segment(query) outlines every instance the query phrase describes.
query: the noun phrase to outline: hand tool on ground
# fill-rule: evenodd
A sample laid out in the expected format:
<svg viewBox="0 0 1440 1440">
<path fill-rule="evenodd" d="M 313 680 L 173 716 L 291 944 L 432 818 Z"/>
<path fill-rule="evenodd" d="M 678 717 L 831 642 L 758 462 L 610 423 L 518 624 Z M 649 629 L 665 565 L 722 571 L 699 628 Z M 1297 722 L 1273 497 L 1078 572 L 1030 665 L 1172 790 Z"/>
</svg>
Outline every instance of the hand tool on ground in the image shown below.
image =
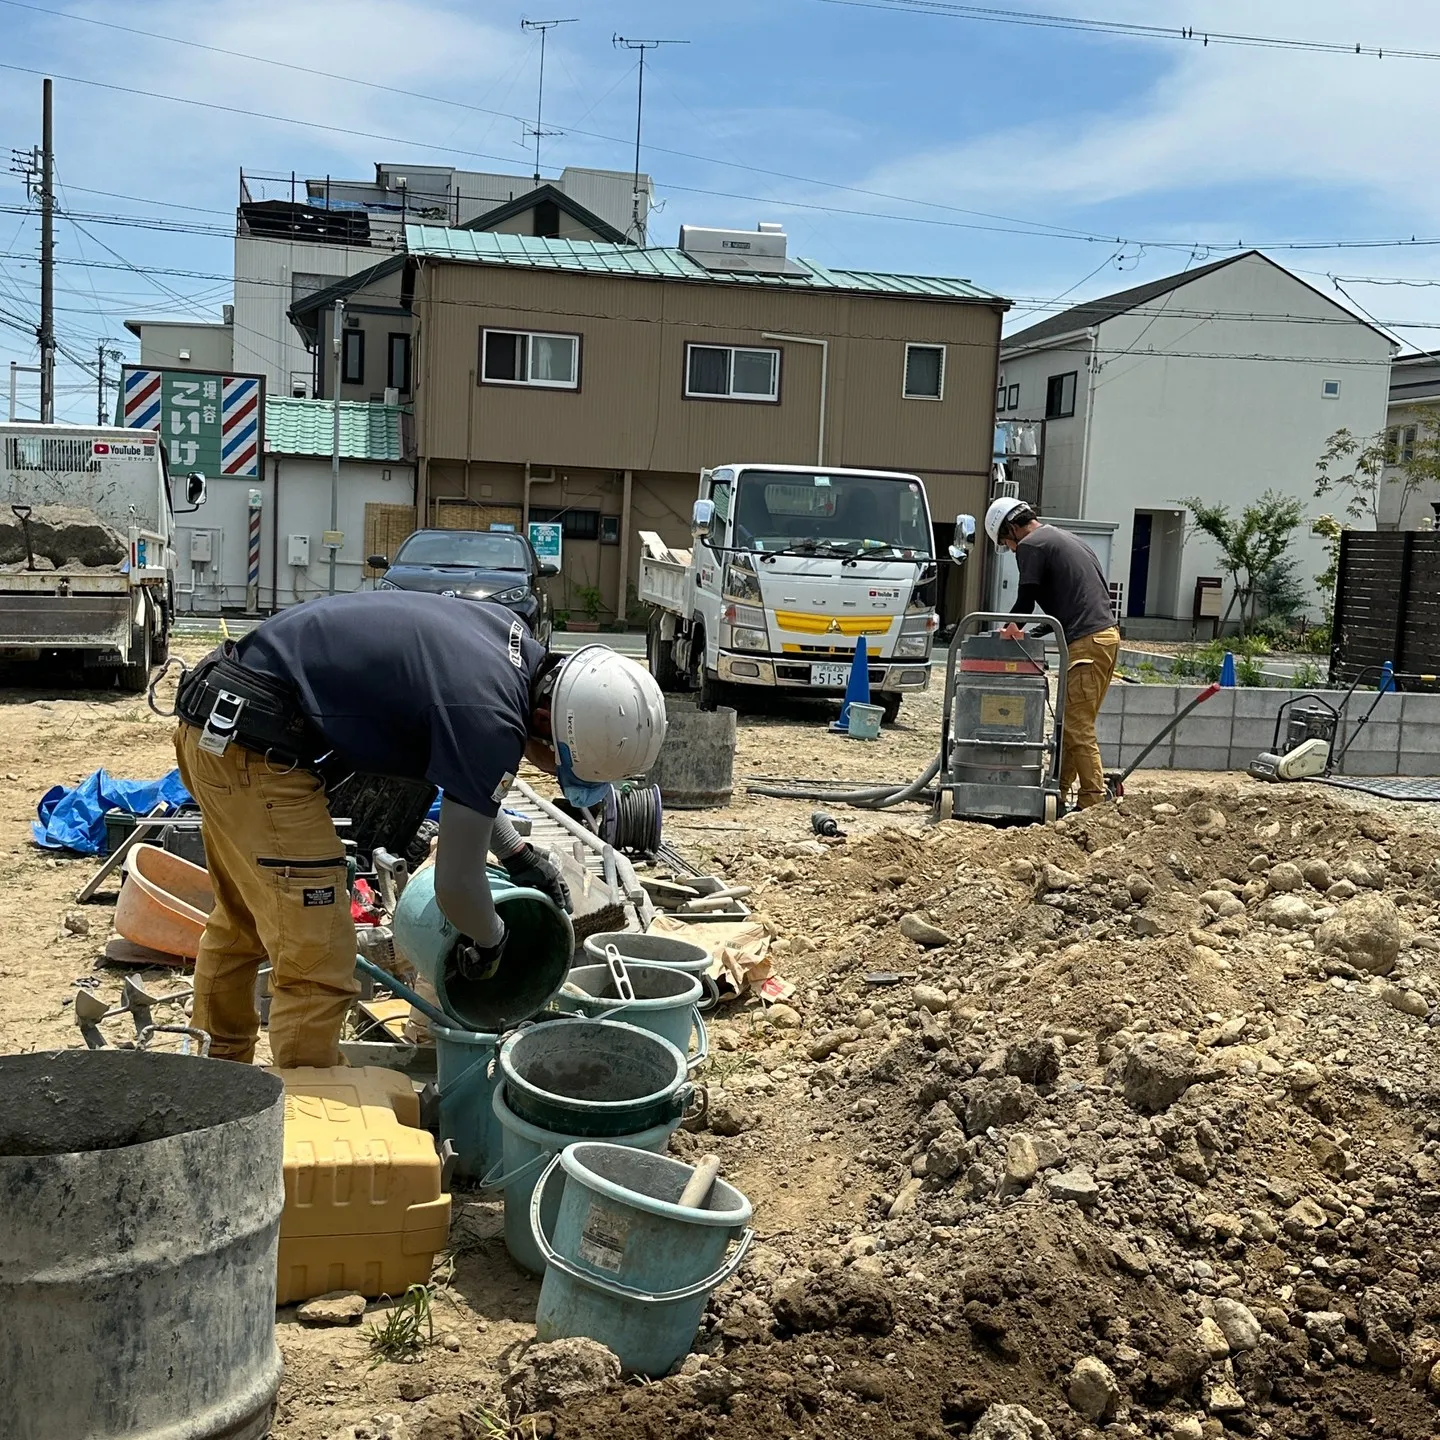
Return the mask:
<svg viewBox="0 0 1440 1440">
<path fill-rule="evenodd" d="M 373 979 L 395 994 L 405 999 L 432 1023 L 454 1029 L 458 1023 L 453 1018 L 389 973 L 362 955 L 356 955 L 356 969 Z"/>
<path fill-rule="evenodd" d="M 823 810 L 817 809 L 812 812 L 810 817 L 812 829 L 817 836 L 828 838 L 836 838 L 843 837 L 846 832 L 842 831 L 833 817 Z"/>
<path fill-rule="evenodd" d="M 721 1165 L 720 1157 L 714 1154 L 706 1153 L 697 1163 L 677 1202 L 680 1207 L 697 1208 L 703 1207 L 718 1177 Z"/>
<path fill-rule="evenodd" d="M 1121 798 L 1124 793 L 1124 783 L 1150 753 L 1168 736 L 1199 706 L 1217 694 L 1222 687 L 1216 681 L 1201 691 L 1155 734 L 1123 771 L 1107 771 L 1105 775 L 1106 789 L 1111 798 Z"/>
<path fill-rule="evenodd" d="M 728 908 L 731 902 L 748 896 L 753 888 L 748 885 L 739 885 L 718 890 L 685 902 L 679 906 L 677 914 L 682 915 Z"/>
<path fill-rule="evenodd" d="M 130 1014 L 138 1036 L 154 1024 L 153 1011 L 157 1005 L 183 1002 L 193 996 L 193 985 L 186 985 L 175 991 L 159 994 L 146 990 L 138 975 L 127 975 L 123 980 L 121 1002 L 113 1008 L 91 990 L 83 987 L 76 987 L 73 1003 L 75 1020 L 89 1049 L 105 1048 L 107 1041 L 98 1026 L 106 1020 Z"/>
</svg>

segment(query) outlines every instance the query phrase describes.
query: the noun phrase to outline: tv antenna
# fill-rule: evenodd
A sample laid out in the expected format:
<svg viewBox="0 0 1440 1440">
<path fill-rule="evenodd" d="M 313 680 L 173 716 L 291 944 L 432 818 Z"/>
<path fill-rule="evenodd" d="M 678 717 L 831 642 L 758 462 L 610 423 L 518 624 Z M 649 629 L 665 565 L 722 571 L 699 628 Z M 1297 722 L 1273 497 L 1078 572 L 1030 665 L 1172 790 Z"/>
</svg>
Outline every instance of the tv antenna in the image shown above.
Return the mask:
<svg viewBox="0 0 1440 1440">
<path fill-rule="evenodd" d="M 544 69 L 546 42 L 549 30 L 563 24 L 577 22 L 578 16 L 562 19 L 536 20 L 521 19 L 521 30 L 540 33 L 540 57 L 537 102 L 537 119 L 533 128 L 525 127 L 523 134 L 528 138 L 533 136 L 535 143 L 535 161 L 534 180 L 537 185 L 541 182 L 541 168 L 540 155 L 542 138 L 557 136 L 565 132 L 557 130 L 546 131 L 542 125 Z"/>
<path fill-rule="evenodd" d="M 641 217 L 640 167 L 641 131 L 643 112 L 643 88 L 646 53 L 663 45 L 688 44 L 689 40 L 669 39 L 644 40 L 622 37 L 617 33 L 612 36 L 612 44 L 617 48 L 623 48 L 639 52 L 639 74 L 637 96 L 637 113 L 632 220 L 632 228 L 641 247 L 646 244 L 645 222 Z"/>
</svg>

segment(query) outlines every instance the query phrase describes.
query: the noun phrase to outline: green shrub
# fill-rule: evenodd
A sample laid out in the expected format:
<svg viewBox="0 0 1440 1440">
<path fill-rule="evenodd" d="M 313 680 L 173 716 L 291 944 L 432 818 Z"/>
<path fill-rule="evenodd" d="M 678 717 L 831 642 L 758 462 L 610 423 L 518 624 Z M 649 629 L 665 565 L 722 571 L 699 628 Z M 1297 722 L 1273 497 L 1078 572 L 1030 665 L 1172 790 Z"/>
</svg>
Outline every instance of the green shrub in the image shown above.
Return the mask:
<svg viewBox="0 0 1440 1440">
<path fill-rule="evenodd" d="M 1258 687 L 1265 685 L 1265 676 L 1258 661 L 1248 656 L 1240 656 L 1236 662 L 1236 681 L 1239 686 L 1250 687 Z"/>
<path fill-rule="evenodd" d="M 1291 689 L 1312 690 L 1322 688 L 1323 678 L 1319 668 L 1313 661 L 1306 661 L 1294 669 L 1291 684 Z"/>
</svg>

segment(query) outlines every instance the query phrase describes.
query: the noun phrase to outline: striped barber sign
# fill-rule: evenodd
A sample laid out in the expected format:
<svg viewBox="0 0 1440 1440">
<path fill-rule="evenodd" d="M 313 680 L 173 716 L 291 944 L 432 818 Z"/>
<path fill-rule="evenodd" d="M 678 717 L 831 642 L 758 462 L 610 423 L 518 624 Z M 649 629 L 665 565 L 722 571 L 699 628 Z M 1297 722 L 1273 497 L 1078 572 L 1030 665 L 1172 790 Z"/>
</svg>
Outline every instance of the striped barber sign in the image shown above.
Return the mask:
<svg viewBox="0 0 1440 1440">
<path fill-rule="evenodd" d="M 221 431 L 221 474 L 254 477 L 259 475 L 259 380 L 224 377 L 222 389 Z"/>
<path fill-rule="evenodd" d="M 159 429 L 162 404 L 162 371 L 138 369 L 128 371 L 125 377 L 122 411 L 122 423 L 125 428 Z"/>
</svg>

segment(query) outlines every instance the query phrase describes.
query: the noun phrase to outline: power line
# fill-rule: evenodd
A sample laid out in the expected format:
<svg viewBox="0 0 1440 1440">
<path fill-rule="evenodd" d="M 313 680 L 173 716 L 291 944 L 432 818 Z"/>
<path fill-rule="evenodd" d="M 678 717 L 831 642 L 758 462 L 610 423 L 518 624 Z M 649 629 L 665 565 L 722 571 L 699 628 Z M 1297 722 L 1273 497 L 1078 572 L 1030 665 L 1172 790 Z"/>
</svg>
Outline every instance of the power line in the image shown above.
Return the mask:
<svg viewBox="0 0 1440 1440">
<path fill-rule="evenodd" d="M 1440 52 L 1368 44 L 1320 41 L 1294 37 L 1266 36 L 1204 29 L 1191 26 L 1163 26 L 954 3 L 950 0 L 824 0 L 825 3 L 890 12 L 910 12 L 961 20 L 969 20 L 1035 28 L 1062 29 L 1142 39 L 1192 43 L 1207 49 L 1209 45 L 1287 50 L 1321 54 L 1430 61 L 1440 60 Z"/>
</svg>

